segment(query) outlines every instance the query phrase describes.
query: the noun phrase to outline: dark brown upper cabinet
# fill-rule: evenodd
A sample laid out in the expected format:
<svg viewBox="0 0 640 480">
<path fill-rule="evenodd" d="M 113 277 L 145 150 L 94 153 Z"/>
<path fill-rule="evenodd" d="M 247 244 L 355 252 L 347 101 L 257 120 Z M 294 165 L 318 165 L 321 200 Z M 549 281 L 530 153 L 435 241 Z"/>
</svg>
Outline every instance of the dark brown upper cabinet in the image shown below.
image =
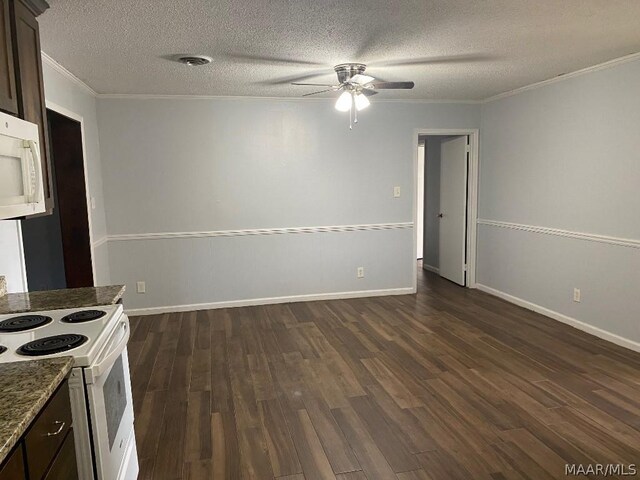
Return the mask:
<svg viewBox="0 0 640 480">
<path fill-rule="evenodd" d="M 21 118 L 38 125 L 39 129 L 41 155 L 42 163 L 46 214 L 51 214 L 53 210 L 52 175 L 50 164 L 49 145 L 41 54 L 39 28 L 36 17 L 48 7 L 47 3 L 41 0 L 12 0 L 11 4 L 12 36 L 14 64 L 18 97 L 18 113 Z"/>
<path fill-rule="evenodd" d="M 11 14 L 10 4 L 11 0 L 0 0 L 0 110 L 14 115 L 18 115 L 18 102 L 16 88 L 16 82 L 14 64 L 14 57 L 12 45 Z"/>
</svg>

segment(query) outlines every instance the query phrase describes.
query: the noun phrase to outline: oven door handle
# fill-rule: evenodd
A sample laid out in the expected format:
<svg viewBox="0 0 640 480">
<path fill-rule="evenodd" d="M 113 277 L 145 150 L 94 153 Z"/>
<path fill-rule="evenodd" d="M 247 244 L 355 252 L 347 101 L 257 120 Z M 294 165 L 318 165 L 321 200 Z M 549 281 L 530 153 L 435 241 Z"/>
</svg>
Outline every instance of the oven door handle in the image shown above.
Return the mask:
<svg viewBox="0 0 640 480">
<path fill-rule="evenodd" d="M 40 203 L 40 187 L 43 182 L 41 162 L 39 148 L 36 142 L 29 140 L 27 144 L 31 154 L 31 159 L 30 184 L 31 185 L 30 198 L 31 203 Z"/>
<path fill-rule="evenodd" d="M 90 384 L 94 383 L 102 374 L 112 366 L 125 349 L 127 345 L 130 336 L 130 332 L 128 319 L 125 315 L 123 320 L 121 320 L 117 330 L 122 332 L 120 337 L 113 346 L 107 347 L 108 351 L 103 357 L 99 359 L 98 363 L 88 368 L 85 368 L 86 382 Z M 114 337 L 118 334 L 116 333 Z"/>
</svg>

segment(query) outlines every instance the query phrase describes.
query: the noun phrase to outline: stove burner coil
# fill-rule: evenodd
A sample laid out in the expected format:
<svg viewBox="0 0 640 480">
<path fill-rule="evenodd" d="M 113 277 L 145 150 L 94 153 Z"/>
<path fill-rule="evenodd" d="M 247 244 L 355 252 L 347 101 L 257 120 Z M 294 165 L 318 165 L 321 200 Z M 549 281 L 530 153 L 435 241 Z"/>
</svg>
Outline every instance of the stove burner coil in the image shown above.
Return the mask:
<svg viewBox="0 0 640 480">
<path fill-rule="evenodd" d="M 106 312 L 99 310 L 83 310 L 81 311 L 74 312 L 62 318 L 61 321 L 67 323 L 80 323 L 95 320 L 100 318 L 106 315 Z"/>
<path fill-rule="evenodd" d="M 21 346 L 17 351 L 18 354 L 29 356 L 36 356 L 47 355 L 64 352 L 78 347 L 85 343 L 89 339 L 85 336 L 76 334 L 62 334 L 38 339 L 27 343 Z"/>
<path fill-rule="evenodd" d="M 15 332 L 19 332 L 36 328 L 47 324 L 53 321 L 51 317 L 40 315 L 24 315 L 15 317 L 0 321 L 0 332 L 10 333 Z"/>
</svg>

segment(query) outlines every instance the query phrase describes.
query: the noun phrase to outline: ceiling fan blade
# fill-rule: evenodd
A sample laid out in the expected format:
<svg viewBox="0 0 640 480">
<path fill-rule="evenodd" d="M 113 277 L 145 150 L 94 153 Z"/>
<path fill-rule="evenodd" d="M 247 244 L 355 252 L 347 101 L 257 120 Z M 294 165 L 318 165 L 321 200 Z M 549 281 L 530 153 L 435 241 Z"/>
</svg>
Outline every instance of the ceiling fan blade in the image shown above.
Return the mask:
<svg viewBox="0 0 640 480">
<path fill-rule="evenodd" d="M 378 94 L 379 92 L 376 91 L 368 88 L 363 88 L 365 89 L 362 89 L 361 93 L 368 97 L 371 96 Z"/>
<path fill-rule="evenodd" d="M 339 90 L 339 88 L 329 88 L 331 89 L 327 89 L 310 93 L 304 94 L 301 96 L 303 97 L 315 95 L 328 92 L 333 92 Z"/>
<path fill-rule="evenodd" d="M 311 72 L 306 74 L 300 75 L 292 75 L 262 82 L 259 83 L 269 85 L 277 85 L 290 84 L 293 82 L 300 82 L 305 80 L 327 75 L 326 69 L 321 71 Z"/>
<path fill-rule="evenodd" d="M 332 87 L 336 88 L 340 86 L 338 85 L 325 84 L 309 83 L 292 82 L 291 85 L 302 86 L 309 86 L 328 87 Z"/>
<path fill-rule="evenodd" d="M 378 89 L 412 89 L 416 85 L 411 80 L 407 82 L 379 82 L 370 84 L 371 88 Z"/>
<path fill-rule="evenodd" d="M 367 75 L 361 74 L 357 74 L 355 75 L 349 79 L 349 82 L 354 83 L 361 85 L 369 84 L 375 80 L 375 78 Z"/>
<path fill-rule="evenodd" d="M 238 53 L 230 53 L 225 56 L 231 60 L 240 61 L 244 61 L 248 63 L 276 64 L 318 66 L 325 66 L 324 64 L 316 62 L 304 60 L 281 57 L 266 56 L 260 55 L 253 55 Z"/>
<path fill-rule="evenodd" d="M 408 66 L 434 65 L 441 64 L 454 64 L 480 62 L 494 60 L 498 57 L 489 55 L 479 54 L 464 54 L 460 55 L 456 55 L 436 57 L 428 57 L 404 59 L 379 62 L 372 62 L 370 66 L 379 67 Z"/>
</svg>

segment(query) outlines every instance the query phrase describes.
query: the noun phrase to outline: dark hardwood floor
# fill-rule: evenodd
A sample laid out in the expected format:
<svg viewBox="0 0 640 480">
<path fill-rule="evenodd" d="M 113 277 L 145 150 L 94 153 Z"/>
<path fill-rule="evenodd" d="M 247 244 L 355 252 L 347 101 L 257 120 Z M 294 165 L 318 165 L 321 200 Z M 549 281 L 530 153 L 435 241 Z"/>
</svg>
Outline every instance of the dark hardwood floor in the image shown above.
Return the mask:
<svg viewBox="0 0 640 480">
<path fill-rule="evenodd" d="M 139 479 L 219 479 L 460 480 L 546 479 L 565 478 L 565 464 L 640 464 L 640 355 L 480 292 L 460 288 L 430 273 L 420 273 L 418 295 L 288 304 L 170 314 L 132 318 L 132 337 L 129 348 L 136 418 L 136 430 L 141 470 Z M 596 475 L 576 478 L 604 478 Z"/>
</svg>

